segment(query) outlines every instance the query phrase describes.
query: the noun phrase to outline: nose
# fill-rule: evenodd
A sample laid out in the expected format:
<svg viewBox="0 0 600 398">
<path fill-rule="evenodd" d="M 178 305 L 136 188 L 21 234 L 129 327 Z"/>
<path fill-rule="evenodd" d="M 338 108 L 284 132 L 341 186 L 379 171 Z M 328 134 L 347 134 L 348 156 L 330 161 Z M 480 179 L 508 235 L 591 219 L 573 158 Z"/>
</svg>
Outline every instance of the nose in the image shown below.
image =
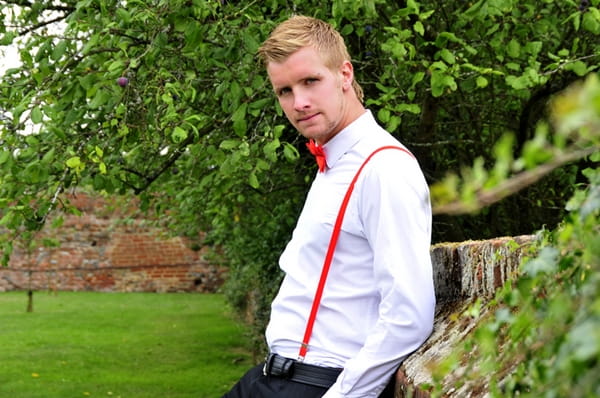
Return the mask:
<svg viewBox="0 0 600 398">
<path fill-rule="evenodd" d="M 302 111 L 307 109 L 310 108 L 310 99 L 308 93 L 302 90 L 296 90 L 294 93 L 294 109 L 297 111 Z"/>
</svg>

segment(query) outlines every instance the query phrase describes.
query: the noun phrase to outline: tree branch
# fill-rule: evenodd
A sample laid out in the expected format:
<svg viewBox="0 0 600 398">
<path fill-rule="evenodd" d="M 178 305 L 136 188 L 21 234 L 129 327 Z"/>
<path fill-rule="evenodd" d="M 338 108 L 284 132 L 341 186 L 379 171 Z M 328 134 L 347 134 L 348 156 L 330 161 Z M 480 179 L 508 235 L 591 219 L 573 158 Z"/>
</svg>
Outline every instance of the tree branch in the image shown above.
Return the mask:
<svg viewBox="0 0 600 398">
<path fill-rule="evenodd" d="M 134 191 L 135 194 L 137 195 L 144 191 L 156 180 L 176 162 L 184 152 L 186 147 L 193 143 L 195 138 L 195 134 L 190 134 L 168 158 L 167 160 L 150 175 L 146 175 L 136 170 L 128 168 L 124 168 L 123 170 L 140 177 L 144 182 L 141 186 L 135 186 L 128 184 Z M 206 134 L 211 127 L 206 127 Z M 200 136 L 203 132 L 201 130 L 199 134 Z"/>
<path fill-rule="evenodd" d="M 57 11 L 62 11 L 71 12 L 75 10 L 75 7 L 70 6 L 66 6 L 55 4 L 48 4 L 44 6 L 44 10 Z M 6 4 L 15 5 L 21 7 L 28 8 L 32 8 L 34 4 L 30 1 L 24 0 L 9 0 L 3 2 Z"/>
<path fill-rule="evenodd" d="M 482 190 L 478 192 L 474 201 L 470 202 L 457 201 L 441 205 L 434 205 L 432 211 L 433 215 L 439 215 L 443 214 L 452 215 L 457 215 L 473 213 L 483 208 L 491 205 L 535 183 L 554 170 L 566 164 L 586 157 L 599 150 L 597 146 L 560 154 L 552 161 L 537 167 L 534 169 L 522 172 L 508 179 L 497 186 L 488 190 Z"/>
<path fill-rule="evenodd" d="M 112 34 L 127 38 L 133 41 L 134 43 L 142 45 L 146 45 L 151 44 L 151 41 L 133 36 L 124 32 L 124 31 L 114 28 L 112 28 L 108 31 Z"/>
<path fill-rule="evenodd" d="M 146 183 L 142 186 L 135 189 L 135 193 L 136 195 L 147 189 L 151 184 L 175 163 L 184 152 L 184 149 L 193 142 L 194 138 L 194 134 L 190 134 L 173 153 L 154 173 L 149 176 L 145 178 Z"/>
<path fill-rule="evenodd" d="M 58 22 L 65 19 L 68 15 L 62 15 L 55 18 L 48 20 L 40 22 L 24 30 L 18 32 L 18 35 L 21 36 L 25 35 L 45 26 L 49 25 L 53 23 Z"/>
</svg>

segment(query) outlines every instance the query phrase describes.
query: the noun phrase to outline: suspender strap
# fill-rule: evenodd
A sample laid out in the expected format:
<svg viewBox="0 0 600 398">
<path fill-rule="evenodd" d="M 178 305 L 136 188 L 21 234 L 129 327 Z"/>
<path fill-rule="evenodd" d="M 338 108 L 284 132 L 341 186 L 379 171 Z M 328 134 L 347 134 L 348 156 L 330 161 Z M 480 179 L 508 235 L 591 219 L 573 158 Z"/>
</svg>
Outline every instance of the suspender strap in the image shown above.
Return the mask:
<svg viewBox="0 0 600 398">
<path fill-rule="evenodd" d="M 375 154 L 383 150 L 390 149 L 395 149 L 403 151 L 413 156 L 410 152 L 403 148 L 396 146 L 384 146 L 377 149 L 368 156 L 358 170 L 350 184 L 344 197 L 338 213 L 328 248 L 316 292 L 314 297 L 310 314 L 307 323 L 302 343 L 299 352 L 298 360 L 303 361 L 308 350 L 309 342 L 324 288 L 339 236 L 344 216 L 352 193 L 356 182 L 360 174 L 365 166 Z"/>
</svg>

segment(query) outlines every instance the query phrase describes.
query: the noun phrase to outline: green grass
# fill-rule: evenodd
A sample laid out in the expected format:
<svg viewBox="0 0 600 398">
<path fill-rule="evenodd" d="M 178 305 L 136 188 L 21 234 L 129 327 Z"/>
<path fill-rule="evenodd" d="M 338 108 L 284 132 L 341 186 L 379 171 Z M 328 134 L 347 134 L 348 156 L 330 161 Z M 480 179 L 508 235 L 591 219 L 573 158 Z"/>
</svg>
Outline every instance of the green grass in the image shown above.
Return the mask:
<svg viewBox="0 0 600 398">
<path fill-rule="evenodd" d="M 220 397 L 252 364 L 242 327 L 232 320 L 221 295 L 186 294 L 60 292 L 56 294 L 37 291 L 34 296 L 34 312 L 26 313 L 27 295 L 23 292 L 0 293 L 0 397 L 23 398 L 79 397 L 164 398 L 192 397 L 197 398 Z"/>
</svg>

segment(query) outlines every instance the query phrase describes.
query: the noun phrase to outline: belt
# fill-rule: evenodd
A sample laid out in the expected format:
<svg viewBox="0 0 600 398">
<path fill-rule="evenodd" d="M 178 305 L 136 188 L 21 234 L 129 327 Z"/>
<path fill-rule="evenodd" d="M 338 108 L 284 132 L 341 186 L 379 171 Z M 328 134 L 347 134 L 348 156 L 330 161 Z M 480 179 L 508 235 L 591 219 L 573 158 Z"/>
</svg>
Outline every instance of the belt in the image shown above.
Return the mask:
<svg viewBox="0 0 600 398">
<path fill-rule="evenodd" d="M 284 378 L 292 381 L 319 387 L 328 388 L 332 386 L 343 369 L 337 368 L 325 367 L 307 364 L 272 353 L 267 356 L 263 370 L 264 375 Z"/>
</svg>

